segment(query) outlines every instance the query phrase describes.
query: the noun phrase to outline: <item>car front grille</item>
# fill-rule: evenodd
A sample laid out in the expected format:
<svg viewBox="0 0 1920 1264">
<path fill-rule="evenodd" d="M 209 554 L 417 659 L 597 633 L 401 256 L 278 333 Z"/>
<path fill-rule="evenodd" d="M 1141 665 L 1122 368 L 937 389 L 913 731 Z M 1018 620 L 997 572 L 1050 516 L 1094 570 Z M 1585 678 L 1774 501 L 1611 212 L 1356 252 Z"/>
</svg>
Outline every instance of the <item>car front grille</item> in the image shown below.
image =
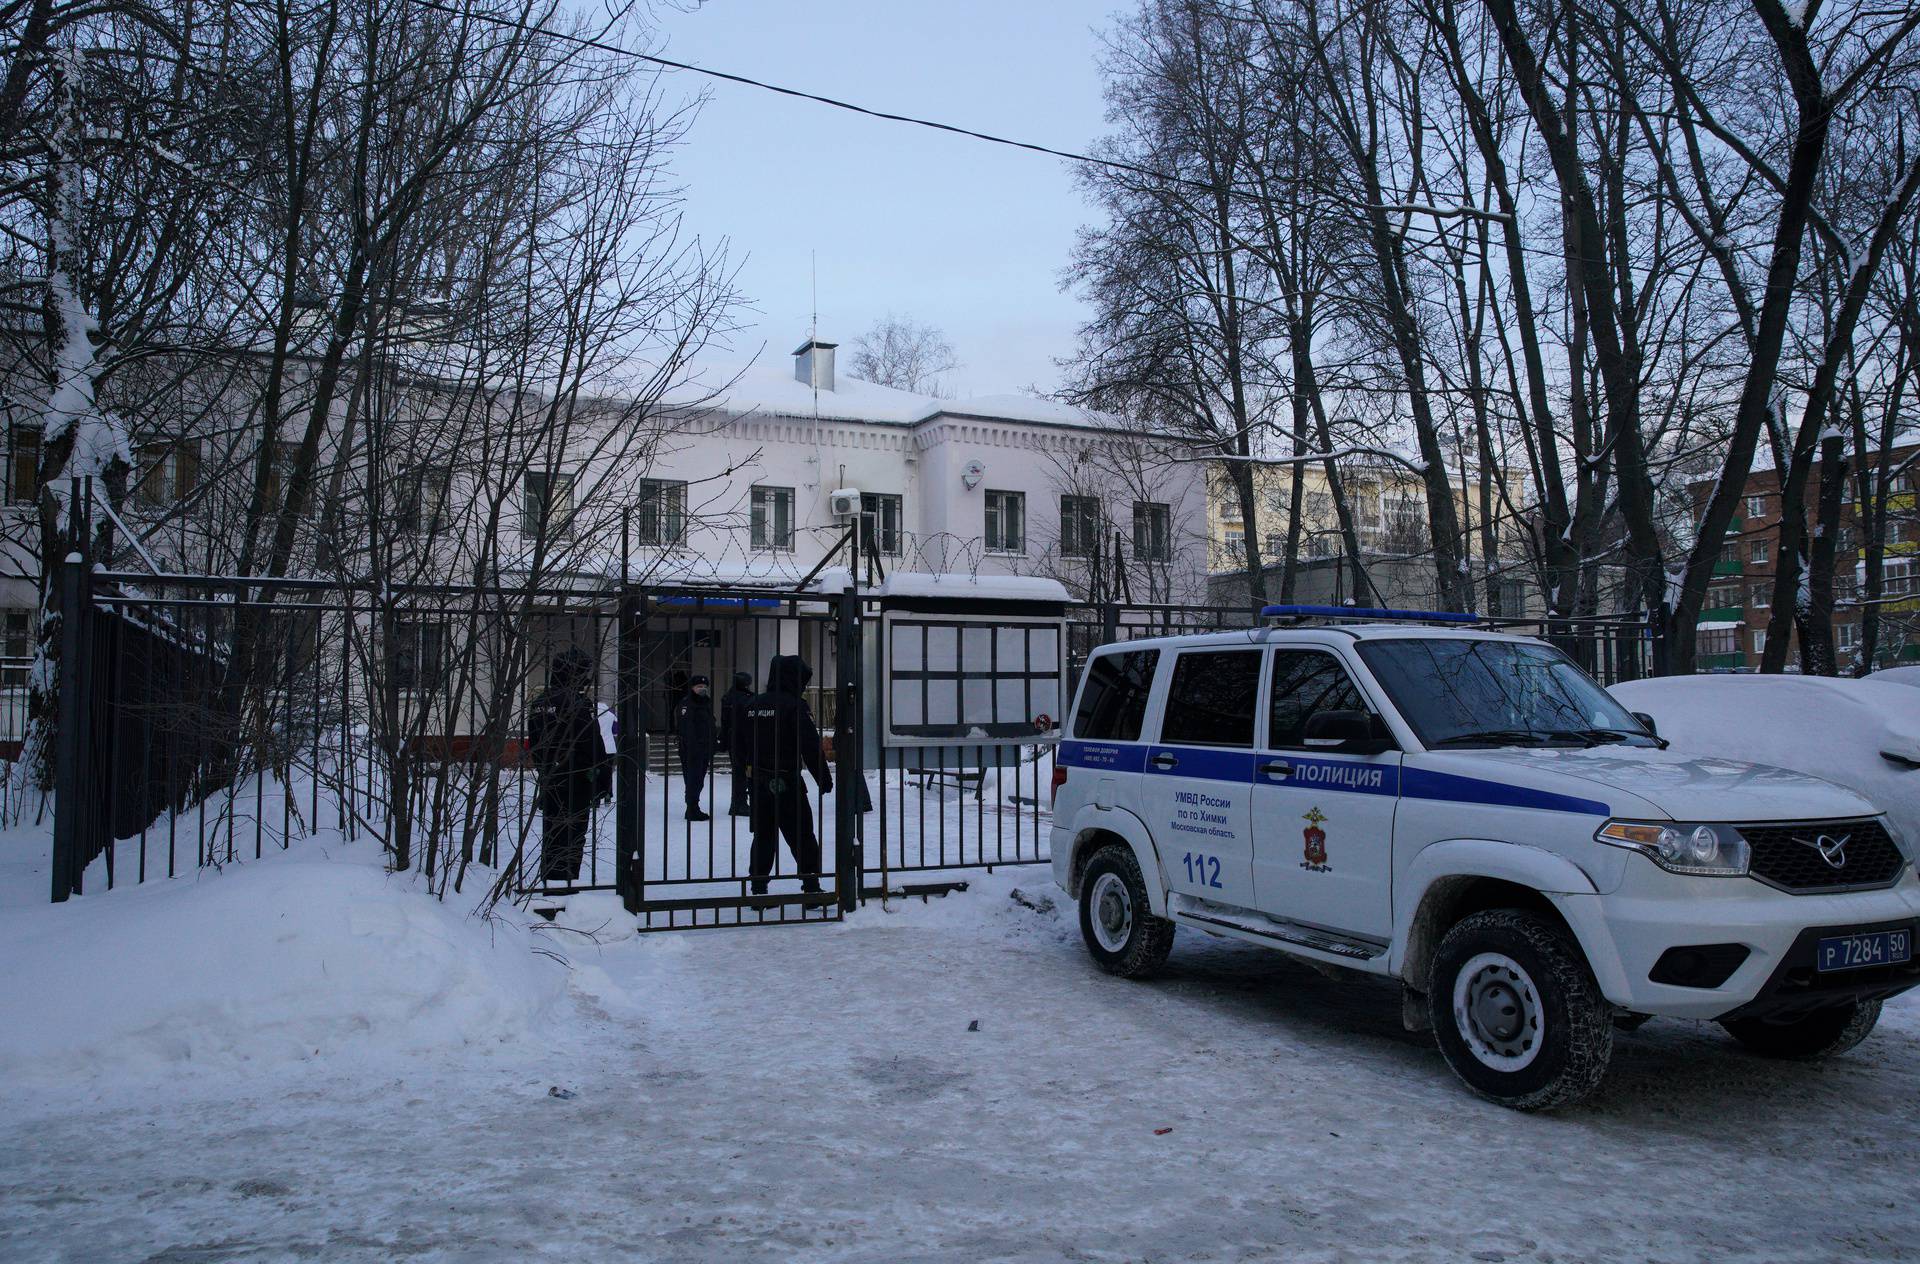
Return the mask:
<svg viewBox="0 0 1920 1264">
<path fill-rule="evenodd" d="M 1889 886 L 1899 878 L 1905 860 L 1880 821 L 1871 818 L 1841 821 L 1742 825 L 1736 826 L 1751 848 L 1751 876 L 1775 887 L 1795 894 L 1867 889 Z M 1829 854 L 1841 863 L 1830 862 Z"/>
</svg>

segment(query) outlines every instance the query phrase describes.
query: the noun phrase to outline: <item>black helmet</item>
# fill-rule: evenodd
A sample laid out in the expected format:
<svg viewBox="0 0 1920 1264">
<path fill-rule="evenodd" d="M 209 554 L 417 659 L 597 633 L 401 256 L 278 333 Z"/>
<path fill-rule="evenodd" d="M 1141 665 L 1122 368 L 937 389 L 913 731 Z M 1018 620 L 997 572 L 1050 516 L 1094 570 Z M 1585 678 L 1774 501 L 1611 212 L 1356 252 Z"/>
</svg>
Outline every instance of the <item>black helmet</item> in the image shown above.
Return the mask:
<svg viewBox="0 0 1920 1264">
<path fill-rule="evenodd" d="M 688 682 L 687 686 L 689 690 L 697 686 L 710 686 L 709 678 L 705 675 L 701 674 L 697 674 L 692 676 Z"/>
<path fill-rule="evenodd" d="M 752 675 L 745 671 L 737 671 L 733 674 L 732 681 L 733 685 L 740 688 L 751 688 L 753 681 Z"/>
</svg>

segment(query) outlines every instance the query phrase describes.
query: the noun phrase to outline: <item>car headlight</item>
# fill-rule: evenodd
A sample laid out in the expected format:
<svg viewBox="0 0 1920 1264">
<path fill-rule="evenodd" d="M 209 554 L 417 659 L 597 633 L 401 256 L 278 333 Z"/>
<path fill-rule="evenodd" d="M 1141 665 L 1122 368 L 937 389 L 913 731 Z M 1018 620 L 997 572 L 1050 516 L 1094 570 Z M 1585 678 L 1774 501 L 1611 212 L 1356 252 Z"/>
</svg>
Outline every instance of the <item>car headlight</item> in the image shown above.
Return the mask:
<svg viewBox="0 0 1920 1264">
<path fill-rule="evenodd" d="M 1722 824 L 1669 822 L 1662 823 L 1612 820 L 1595 833 L 1596 841 L 1640 852 L 1662 868 L 1679 875 L 1738 877 L 1748 874 L 1751 848 L 1734 827 Z"/>
</svg>

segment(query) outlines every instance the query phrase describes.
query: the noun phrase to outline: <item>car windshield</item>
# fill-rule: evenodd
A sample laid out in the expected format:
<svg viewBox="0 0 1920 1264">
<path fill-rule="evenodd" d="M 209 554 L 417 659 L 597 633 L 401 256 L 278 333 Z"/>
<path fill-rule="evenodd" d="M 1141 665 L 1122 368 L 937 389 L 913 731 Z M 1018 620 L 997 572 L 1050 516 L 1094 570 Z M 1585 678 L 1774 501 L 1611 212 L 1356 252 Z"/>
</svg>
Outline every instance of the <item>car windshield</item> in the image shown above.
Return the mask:
<svg viewBox="0 0 1920 1264">
<path fill-rule="evenodd" d="M 1399 711 L 1429 749 L 1532 745 L 1654 744 L 1636 719 L 1565 655 L 1546 645 L 1517 641 L 1438 637 L 1361 640 L 1357 649 Z"/>
</svg>

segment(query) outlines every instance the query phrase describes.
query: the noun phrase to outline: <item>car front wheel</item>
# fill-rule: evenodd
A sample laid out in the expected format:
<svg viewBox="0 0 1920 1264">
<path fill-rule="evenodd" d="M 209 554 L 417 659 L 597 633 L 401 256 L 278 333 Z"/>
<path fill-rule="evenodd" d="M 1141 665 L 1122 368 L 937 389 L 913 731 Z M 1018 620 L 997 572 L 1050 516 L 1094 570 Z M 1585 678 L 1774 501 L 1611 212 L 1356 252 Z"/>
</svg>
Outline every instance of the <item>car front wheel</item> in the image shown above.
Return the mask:
<svg viewBox="0 0 1920 1264">
<path fill-rule="evenodd" d="M 1079 916 L 1083 937 L 1091 956 L 1101 969 L 1122 977 L 1143 977 L 1162 965 L 1170 952 L 1176 925 L 1152 914 L 1143 877 L 1132 849 L 1122 843 L 1107 844 L 1089 861 L 1083 879 Z"/>
<path fill-rule="evenodd" d="M 1726 1021 L 1721 1025 L 1745 1046 L 1762 1056 L 1799 1060 L 1814 1060 L 1844 1053 L 1862 1042 L 1876 1025 L 1882 1011 L 1882 1002 L 1876 999 L 1850 1002 L 1787 1021 L 1774 1021 L 1758 1018 Z"/>
<path fill-rule="evenodd" d="M 1474 1091 L 1498 1104 L 1521 1110 L 1544 1110 L 1576 1104 L 1599 1088 L 1611 1056 L 1614 1029 L 1609 1008 L 1578 949 L 1561 928 L 1538 914 L 1519 909 L 1499 909 L 1472 914 L 1447 931 L 1435 953 L 1428 988 L 1429 1015 L 1441 1050 L 1450 1067 Z"/>
</svg>

